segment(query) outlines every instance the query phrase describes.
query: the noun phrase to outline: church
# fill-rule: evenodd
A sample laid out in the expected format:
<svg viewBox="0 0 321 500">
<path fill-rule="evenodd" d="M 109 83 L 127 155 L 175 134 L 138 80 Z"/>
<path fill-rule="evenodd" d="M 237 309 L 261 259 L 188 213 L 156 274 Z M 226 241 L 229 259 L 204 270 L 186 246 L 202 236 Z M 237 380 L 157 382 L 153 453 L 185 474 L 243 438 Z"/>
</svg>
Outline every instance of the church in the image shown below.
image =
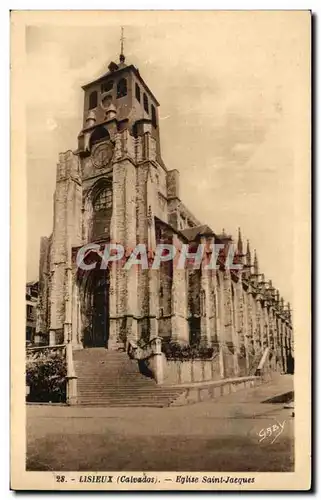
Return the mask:
<svg viewBox="0 0 321 500">
<path fill-rule="evenodd" d="M 219 255 L 216 269 L 189 266 L 179 270 L 171 260 L 161 262 L 159 269 L 132 267 L 128 270 L 116 265 L 96 266 L 91 270 L 81 269 L 77 264 L 77 255 L 80 249 L 87 245 L 86 264 L 93 263 L 101 258 L 95 248 L 102 248 L 106 243 L 113 242 L 124 246 L 126 259 L 137 244 L 144 244 L 153 255 L 158 244 L 187 245 L 191 252 L 200 244 L 221 244 L 225 249 L 233 244 L 233 238 L 223 230 L 219 233 L 196 218 L 181 199 L 179 170 L 168 170 L 162 159 L 157 99 L 134 65 L 127 63 L 122 49 L 118 63 L 111 61 L 105 74 L 83 86 L 84 98 L 83 119 L 76 149 L 59 154 L 54 197 L 54 222 L 51 236 L 40 238 L 39 297 L 35 343 L 51 346 L 71 343 L 73 352 L 98 348 L 119 352 L 126 351 L 129 344 L 140 346 L 141 351 L 155 339 L 163 346 L 196 346 L 200 357 L 209 350 L 219 353 L 218 378 L 249 375 L 264 361 L 271 371 L 293 372 L 293 336 L 290 304 L 285 304 L 279 292 L 260 270 L 257 255 L 251 251 L 249 242 L 243 243 L 240 229 L 236 243 L 235 262 L 241 264 L 241 270 L 227 269 Z"/>
</svg>

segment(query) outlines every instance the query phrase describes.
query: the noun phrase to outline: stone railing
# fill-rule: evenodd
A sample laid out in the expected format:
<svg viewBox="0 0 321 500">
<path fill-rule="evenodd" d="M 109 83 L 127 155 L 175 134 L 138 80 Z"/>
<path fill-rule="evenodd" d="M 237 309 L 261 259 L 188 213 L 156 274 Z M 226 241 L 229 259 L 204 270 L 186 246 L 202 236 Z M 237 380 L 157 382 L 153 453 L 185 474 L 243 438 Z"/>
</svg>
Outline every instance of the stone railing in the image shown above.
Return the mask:
<svg viewBox="0 0 321 500">
<path fill-rule="evenodd" d="M 144 363 L 147 368 L 151 372 L 154 379 L 156 380 L 157 384 L 162 384 L 164 380 L 164 356 L 162 352 L 162 340 L 160 337 L 156 337 L 142 345 L 138 345 L 134 340 L 128 339 L 126 343 L 126 351 L 129 357 L 136 360 L 140 363 Z"/>
<path fill-rule="evenodd" d="M 65 352 L 66 348 L 66 344 L 59 344 L 61 345 L 47 346 L 27 347 L 26 350 L 26 361 L 31 362 L 35 362 L 40 359 L 44 359 L 47 358 L 49 354 L 54 354 L 52 353 L 61 354 L 61 357 L 65 357 L 66 353 Z"/>
<path fill-rule="evenodd" d="M 219 356 L 215 356 L 214 358 L 202 359 L 193 358 L 184 360 L 180 359 L 166 359 L 164 374 L 164 383 L 168 385 L 175 385 L 199 382 L 206 382 L 221 380 L 219 360 Z"/>
<path fill-rule="evenodd" d="M 69 342 L 68 344 L 62 344 L 50 346 L 32 347 L 26 347 L 26 362 L 31 363 L 46 359 L 52 354 L 62 355 L 60 356 L 65 359 L 66 365 L 66 400 L 68 405 L 73 405 L 77 403 L 77 377 L 75 371 L 72 350 L 72 346 Z"/>
</svg>

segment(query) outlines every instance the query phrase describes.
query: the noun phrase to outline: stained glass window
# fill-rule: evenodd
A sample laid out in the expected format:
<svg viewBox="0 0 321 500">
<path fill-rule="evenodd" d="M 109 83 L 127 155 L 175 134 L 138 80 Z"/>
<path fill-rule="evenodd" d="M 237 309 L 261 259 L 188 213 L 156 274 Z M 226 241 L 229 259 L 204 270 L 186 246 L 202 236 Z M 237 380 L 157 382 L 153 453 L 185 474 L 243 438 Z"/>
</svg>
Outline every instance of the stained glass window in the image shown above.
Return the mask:
<svg viewBox="0 0 321 500">
<path fill-rule="evenodd" d="M 111 186 L 108 186 L 99 192 L 94 202 L 94 211 L 99 211 L 107 209 L 112 207 L 112 190 Z"/>
</svg>

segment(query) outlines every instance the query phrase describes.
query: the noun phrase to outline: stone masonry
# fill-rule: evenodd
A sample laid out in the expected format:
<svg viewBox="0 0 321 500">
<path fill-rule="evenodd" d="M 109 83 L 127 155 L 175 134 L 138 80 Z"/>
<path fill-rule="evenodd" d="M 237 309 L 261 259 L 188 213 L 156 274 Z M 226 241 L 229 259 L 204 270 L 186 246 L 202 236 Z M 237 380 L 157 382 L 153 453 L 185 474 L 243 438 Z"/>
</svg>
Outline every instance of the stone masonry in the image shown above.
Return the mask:
<svg viewBox="0 0 321 500">
<path fill-rule="evenodd" d="M 54 220 L 52 236 L 41 238 L 39 293 L 39 309 L 37 319 L 38 338 L 45 338 L 48 345 L 71 342 L 74 349 L 105 345 L 109 350 L 123 347 L 127 339 L 148 341 L 158 336 L 167 341 L 213 348 L 218 351 L 221 378 L 253 374 L 265 350 L 269 348 L 269 368 L 276 371 L 293 371 L 293 337 L 290 304 L 285 305 L 279 291 L 260 273 L 256 253 L 253 260 L 249 244 L 245 254 L 240 230 L 234 262 L 242 266 L 241 270 L 226 269 L 224 257 L 234 240 L 224 232 L 217 234 L 208 226 L 200 223 L 180 200 L 179 171 L 167 169 L 161 157 L 157 101 L 134 65 L 126 65 L 123 55 L 119 64 L 111 63 L 102 77 L 84 86 L 84 108 L 83 127 L 78 136 L 78 149 L 59 154 L 54 202 Z M 207 257 L 211 257 L 210 245 L 221 244 L 224 248 L 218 256 L 218 269 L 207 269 L 204 260 L 197 270 L 191 265 L 179 270 L 173 261 L 162 262 L 159 269 L 151 269 L 152 258 L 159 243 L 174 245 L 180 252 L 185 244 L 191 252 L 196 251 L 199 244 L 205 245 Z M 104 269 L 80 270 L 76 259 L 79 251 L 87 245 L 86 265 L 99 264 L 99 252 L 110 242 L 123 245 L 125 251 L 121 266 L 115 263 Z M 148 248 L 149 269 L 133 266 L 128 270 L 123 268 L 137 244 L 143 244 Z"/>
</svg>

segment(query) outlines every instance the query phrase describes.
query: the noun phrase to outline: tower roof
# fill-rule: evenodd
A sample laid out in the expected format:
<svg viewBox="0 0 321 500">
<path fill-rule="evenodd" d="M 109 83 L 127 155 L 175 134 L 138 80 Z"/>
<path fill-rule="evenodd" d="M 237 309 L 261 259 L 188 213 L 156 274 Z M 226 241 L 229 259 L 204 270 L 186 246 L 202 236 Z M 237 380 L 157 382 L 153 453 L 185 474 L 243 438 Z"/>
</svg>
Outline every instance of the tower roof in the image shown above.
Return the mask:
<svg viewBox="0 0 321 500">
<path fill-rule="evenodd" d="M 108 67 L 109 71 L 108 71 L 98 78 L 82 86 L 82 90 L 87 90 L 91 85 L 96 84 L 102 81 L 108 77 L 112 75 L 119 75 L 125 72 L 132 71 L 138 79 L 147 92 L 152 96 L 157 106 L 159 106 L 159 103 L 154 95 L 141 76 L 139 71 L 133 64 L 127 65 L 123 62 L 118 64 L 112 61 L 111 62 Z"/>
</svg>

